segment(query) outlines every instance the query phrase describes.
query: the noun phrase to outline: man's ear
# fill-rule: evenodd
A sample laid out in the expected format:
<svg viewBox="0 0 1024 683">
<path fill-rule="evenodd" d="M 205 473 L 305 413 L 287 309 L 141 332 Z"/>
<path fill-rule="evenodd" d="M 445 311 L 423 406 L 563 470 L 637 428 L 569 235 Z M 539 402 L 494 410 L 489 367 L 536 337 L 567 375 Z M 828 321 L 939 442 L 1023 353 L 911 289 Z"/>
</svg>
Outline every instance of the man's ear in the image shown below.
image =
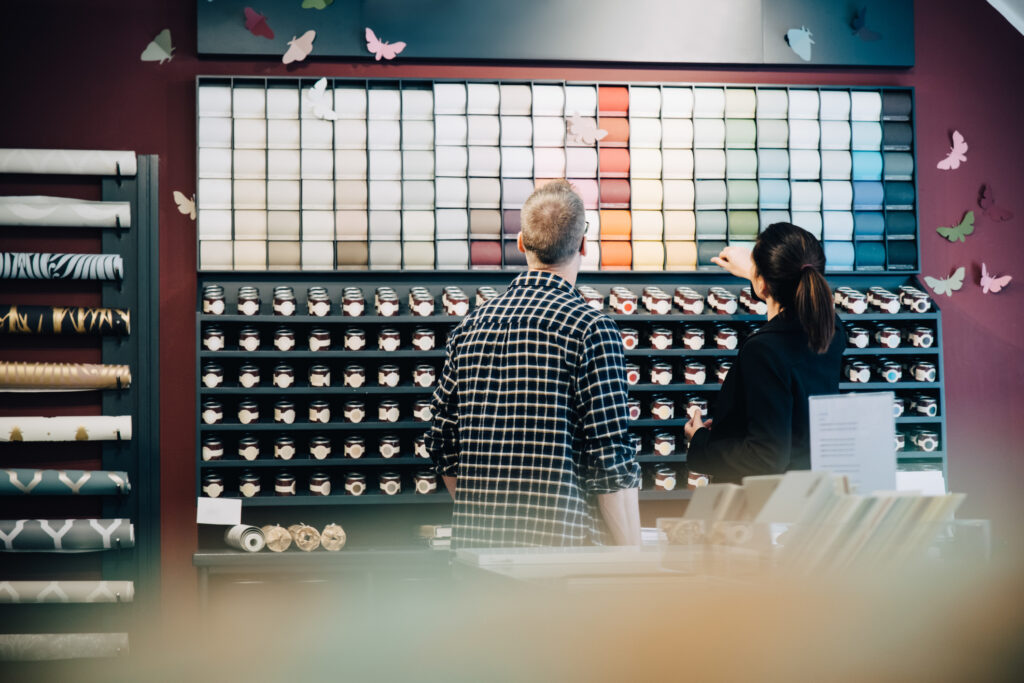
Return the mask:
<svg viewBox="0 0 1024 683">
<path fill-rule="evenodd" d="M 521 231 L 517 237 L 517 245 L 518 251 L 525 254 L 526 252 L 523 241 L 523 235 Z"/>
<path fill-rule="evenodd" d="M 587 241 L 585 236 L 581 242 L 579 252 L 581 256 L 586 256 L 587 254 L 587 246 L 586 248 Z"/>
</svg>

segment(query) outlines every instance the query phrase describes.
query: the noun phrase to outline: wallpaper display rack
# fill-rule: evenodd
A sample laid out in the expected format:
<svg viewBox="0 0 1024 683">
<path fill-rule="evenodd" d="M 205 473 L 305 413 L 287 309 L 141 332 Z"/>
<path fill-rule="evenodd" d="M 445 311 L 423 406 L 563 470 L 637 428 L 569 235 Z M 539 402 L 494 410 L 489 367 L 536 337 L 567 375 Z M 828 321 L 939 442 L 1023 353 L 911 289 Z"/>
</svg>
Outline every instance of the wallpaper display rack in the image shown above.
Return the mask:
<svg viewBox="0 0 1024 683">
<path fill-rule="evenodd" d="M 709 261 L 726 244 L 750 245 L 761 229 L 778 220 L 795 222 L 823 240 L 831 274 L 918 271 L 913 91 L 905 88 L 709 85 L 705 84 L 327 79 L 322 91 L 314 89 L 318 79 L 198 77 L 197 82 L 197 162 L 198 254 L 200 271 L 393 270 L 516 270 L 526 265 L 515 245 L 522 203 L 535 188 L 555 178 L 569 178 L 583 198 L 587 213 L 587 253 L 583 267 L 589 271 L 721 271 Z"/>
<path fill-rule="evenodd" d="M 0 391 L 14 407 L 23 403 L 36 408 L 6 411 L 0 419 L 0 491 L 4 510 L 0 524 L 0 601 L 3 605 L 5 633 L 22 630 L 23 634 L 2 636 L 0 659 L 32 660 L 126 656 L 136 619 L 151 619 L 159 595 L 158 214 L 158 158 L 122 151 L 0 149 L 0 172 L 14 175 L 22 186 L 35 174 L 99 177 L 102 202 L 34 195 L 0 198 L 0 230 L 6 235 L 44 236 L 54 228 L 81 230 L 100 236 L 100 254 L 62 253 L 60 239 L 49 240 L 51 253 L 0 253 L 0 274 L 6 294 L 0 304 L 0 334 L 9 348 L 99 349 L 100 363 L 34 361 L 30 358 L 0 362 Z M 96 392 L 94 404 L 100 414 L 52 416 L 50 404 L 58 414 L 66 392 Z M 16 297 L 32 288 L 22 281 L 55 280 L 46 305 L 22 305 Z M 56 456 L 62 464 L 90 458 L 99 451 L 102 469 L 57 469 L 47 465 Z M 101 292 L 101 307 L 68 306 L 67 299 L 83 292 Z M 97 442 L 87 456 L 85 441 Z"/>
<path fill-rule="evenodd" d="M 451 503 L 442 486 L 425 494 L 417 490 L 417 474 L 431 463 L 417 447 L 417 438 L 428 426 L 418 401 L 429 400 L 435 385 L 416 379 L 438 375 L 444 362 L 446 334 L 462 317 L 446 314 L 441 302 L 444 287 L 456 285 L 467 294 L 472 311 L 477 288 L 487 285 L 501 292 L 513 276 L 493 273 L 405 273 L 328 276 L 313 274 L 218 273 L 199 276 L 199 291 L 211 285 L 224 288 L 223 307 L 197 301 L 196 494 L 241 498 L 244 509 L 284 506 L 352 506 Z M 639 381 L 629 389 L 639 411 L 631 425 L 645 477 L 641 500 L 687 498 L 682 430 L 687 400 L 698 397 L 712 405 L 720 385 L 715 376 L 736 357 L 735 343 L 765 319 L 740 307 L 732 314 L 716 313 L 706 303 L 701 314 L 685 313 L 675 304 L 667 314 L 651 314 L 640 303 L 636 313 L 620 314 L 606 308 L 623 331 L 635 330 L 637 345 L 624 351 Z M 849 347 L 845 362 L 866 362 L 868 382 L 841 381 L 840 391 L 894 391 L 903 408 L 895 422 L 903 441 L 894 455 L 900 468 L 945 468 L 945 429 L 940 311 L 926 297 L 928 311 L 866 309 L 856 314 L 840 313 L 846 324 L 865 330 L 870 337 L 865 348 Z M 712 287 L 721 286 L 740 299 L 742 289 L 733 277 L 706 273 L 679 275 L 646 273 L 641 276 L 582 274 L 578 284 L 594 286 L 607 302 L 611 287 L 623 284 L 639 296 L 646 285 L 657 285 L 671 295 L 678 286 L 692 286 L 703 302 Z M 833 287 L 849 286 L 862 292 L 875 285 L 892 291 L 917 281 L 896 274 L 871 277 L 833 277 Z M 400 302 L 396 316 L 375 315 L 374 291 L 383 285 L 395 288 Z M 294 315 L 276 315 L 272 291 L 279 286 L 291 286 L 297 300 Z M 342 311 L 343 288 L 358 287 L 365 293 L 365 314 L 357 316 Z M 306 290 L 323 285 L 331 302 L 321 316 L 307 314 Z M 425 287 L 434 296 L 434 307 L 413 315 L 407 297 L 410 287 Z M 693 327 L 701 331 L 706 341 L 699 351 L 685 347 L 682 340 Z M 256 287 L 262 302 L 239 306 L 238 287 Z M 346 491 L 346 478 L 356 471 L 365 477 L 362 496 Z M 673 376 L 666 385 L 653 383 L 654 363 L 666 363 Z M 425 329 L 435 335 L 434 349 L 422 350 L 412 345 Z M 675 411 L 670 419 L 656 419 L 657 399 L 668 399 Z M 397 473 L 401 491 L 388 496 L 382 472 Z M 724 327 L 734 332 L 732 348 L 717 348 L 715 338 Z M 365 345 L 358 350 L 345 349 L 350 330 L 361 330 Z M 673 340 L 670 349 L 652 348 L 652 338 L 666 329 Z M 661 491 L 653 487 L 659 475 L 677 477 L 675 490 Z M 344 379 L 354 364 L 363 369 L 363 382 L 349 387 Z M 885 362 L 896 363 L 903 377 L 894 382 L 884 380 Z M 314 495 L 310 486 L 325 477 L 330 480 L 329 495 Z M 394 350 L 381 350 L 378 338 L 398 332 Z M 917 364 L 934 365 L 932 376 L 914 380 Z M 661 440 L 666 431 L 676 439 L 671 452 Z M 275 490 L 282 473 L 292 492 Z M 292 339 L 294 345 L 280 351 L 278 338 Z M 389 374 L 396 377 L 391 387 L 378 381 Z M 892 329 L 901 338 L 896 348 L 881 345 L 894 343 Z M 360 403 L 359 412 L 349 413 L 352 400 Z M 381 408 L 396 412 L 383 422 Z M 274 379 L 283 372 L 288 379 L 282 383 Z M 921 340 L 909 341 L 915 329 Z M 349 450 L 352 437 L 360 448 Z M 211 479 L 220 483 L 205 491 Z M 320 346 L 329 336 L 330 348 Z"/>
</svg>

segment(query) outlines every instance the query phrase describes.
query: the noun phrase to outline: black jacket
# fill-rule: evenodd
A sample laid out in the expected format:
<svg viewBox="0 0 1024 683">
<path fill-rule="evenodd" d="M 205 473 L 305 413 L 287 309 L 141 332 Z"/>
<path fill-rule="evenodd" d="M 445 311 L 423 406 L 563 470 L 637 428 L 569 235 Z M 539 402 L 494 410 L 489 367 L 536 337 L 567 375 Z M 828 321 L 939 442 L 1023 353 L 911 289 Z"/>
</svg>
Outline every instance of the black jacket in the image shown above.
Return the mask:
<svg viewBox="0 0 1024 683">
<path fill-rule="evenodd" d="M 715 483 L 728 482 L 739 483 L 743 476 L 781 473 L 795 469 L 810 469 L 808 396 L 838 393 L 842 356 L 847 340 L 837 317 L 836 334 L 825 354 L 816 354 L 809 348 L 807 338 L 798 322 L 779 314 L 741 345 L 737 360 L 728 374 L 715 404 L 711 429 L 700 429 L 694 435 L 687 452 L 687 467 L 693 471 L 710 475 Z"/>
</svg>

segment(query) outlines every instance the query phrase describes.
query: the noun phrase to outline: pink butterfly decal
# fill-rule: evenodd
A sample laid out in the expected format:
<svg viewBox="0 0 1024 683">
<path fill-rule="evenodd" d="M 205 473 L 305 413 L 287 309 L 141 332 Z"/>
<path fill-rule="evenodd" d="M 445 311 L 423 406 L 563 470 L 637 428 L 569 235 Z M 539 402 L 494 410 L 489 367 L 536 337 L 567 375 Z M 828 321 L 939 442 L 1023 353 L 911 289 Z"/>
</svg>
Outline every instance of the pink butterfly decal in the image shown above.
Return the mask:
<svg viewBox="0 0 1024 683">
<path fill-rule="evenodd" d="M 1006 209 L 995 205 L 995 201 L 992 195 L 991 189 L 987 184 L 983 184 L 980 189 L 978 203 L 987 218 L 996 222 L 1004 222 L 1013 218 L 1013 213 Z"/>
<path fill-rule="evenodd" d="M 274 39 L 274 32 L 268 25 L 266 16 L 254 10 L 250 7 L 244 7 L 245 19 L 245 26 L 253 35 L 260 36 L 270 39 Z"/>
<path fill-rule="evenodd" d="M 993 293 L 997 293 L 1012 280 L 1012 276 L 1008 275 L 997 277 L 993 277 L 988 274 L 986 264 L 982 262 L 982 274 L 980 282 L 984 294 Z"/>
<path fill-rule="evenodd" d="M 969 146 L 965 143 L 963 135 L 958 131 L 954 131 L 952 136 L 953 144 L 947 156 L 937 164 L 937 168 L 944 170 L 950 170 L 959 168 L 959 166 L 967 161 L 966 154 Z"/>
<path fill-rule="evenodd" d="M 367 50 L 374 54 L 377 61 L 382 59 L 391 60 L 405 49 L 406 43 L 401 41 L 393 43 L 384 42 L 379 39 L 368 26 L 365 30 L 365 36 L 367 43 Z"/>
<path fill-rule="evenodd" d="M 317 33 L 313 30 L 309 30 L 299 37 L 288 41 L 289 47 L 282 59 L 283 64 L 287 64 L 298 61 L 303 61 L 313 51 L 313 42 Z"/>
<path fill-rule="evenodd" d="M 567 130 L 569 138 L 576 143 L 587 145 L 591 145 L 607 136 L 608 132 L 604 129 L 598 128 L 596 120 L 592 118 L 584 118 L 578 115 L 570 115 L 567 121 Z"/>
</svg>

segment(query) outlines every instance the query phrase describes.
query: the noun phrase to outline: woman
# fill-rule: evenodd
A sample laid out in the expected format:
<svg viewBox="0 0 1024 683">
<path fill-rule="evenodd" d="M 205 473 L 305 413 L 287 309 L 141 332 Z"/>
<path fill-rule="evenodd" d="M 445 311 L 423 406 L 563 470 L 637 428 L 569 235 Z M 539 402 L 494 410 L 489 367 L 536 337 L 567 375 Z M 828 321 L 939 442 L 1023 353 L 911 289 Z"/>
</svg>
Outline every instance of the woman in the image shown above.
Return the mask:
<svg viewBox="0 0 1024 683">
<path fill-rule="evenodd" d="M 745 340 L 716 400 L 713 421 L 702 422 L 698 412 L 683 428 L 689 441 L 686 466 L 694 472 L 710 475 L 713 482 L 738 482 L 745 476 L 781 473 L 791 469 L 810 469 L 808 396 L 838 393 L 841 357 L 845 347 L 845 335 L 839 333 L 831 290 L 824 276 L 825 257 L 820 242 L 808 232 L 790 223 L 774 223 L 759 235 L 752 253 L 735 246 L 726 247 L 714 262 L 736 276 L 751 280 L 753 292 L 767 303 L 767 323 Z"/>
</svg>

